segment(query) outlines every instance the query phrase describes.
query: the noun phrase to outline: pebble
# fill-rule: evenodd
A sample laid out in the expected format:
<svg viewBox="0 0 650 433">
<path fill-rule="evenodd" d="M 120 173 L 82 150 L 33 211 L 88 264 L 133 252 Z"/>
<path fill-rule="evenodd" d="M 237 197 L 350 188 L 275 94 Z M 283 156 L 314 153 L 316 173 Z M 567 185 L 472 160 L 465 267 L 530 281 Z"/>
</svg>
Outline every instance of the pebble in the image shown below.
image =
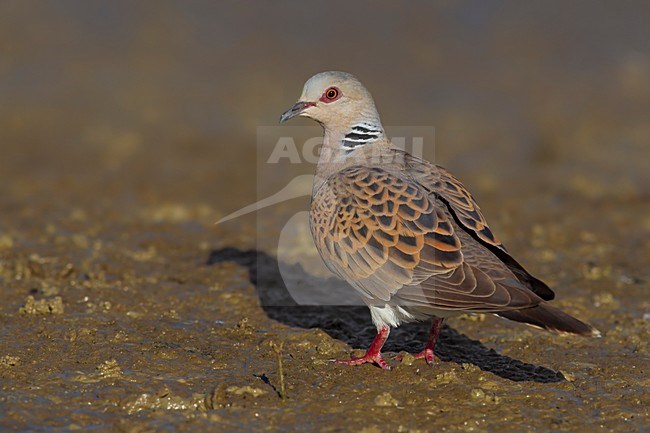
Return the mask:
<svg viewBox="0 0 650 433">
<path fill-rule="evenodd" d="M 374 402 L 376 406 L 384 407 L 397 406 L 399 405 L 399 401 L 394 398 L 390 393 L 386 392 L 379 395 L 375 398 Z"/>
<path fill-rule="evenodd" d="M 267 394 L 267 391 L 260 388 L 252 387 L 247 385 L 242 387 L 235 386 L 231 386 L 226 389 L 227 392 L 236 395 L 240 396 L 246 394 L 256 397 Z"/>
<path fill-rule="evenodd" d="M 12 367 L 20 365 L 20 357 L 14 356 L 6 355 L 2 357 L 0 357 L 0 367 Z"/>
<path fill-rule="evenodd" d="M 29 295 L 25 301 L 25 305 L 19 308 L 19 313 L 22 314 L 32 315 L 47 314 L 63 314 L 64 310 L 62 299 L 60 296 L 48 299 L 43 299 L 36 301 L 33 296 Z"/>
</svg>

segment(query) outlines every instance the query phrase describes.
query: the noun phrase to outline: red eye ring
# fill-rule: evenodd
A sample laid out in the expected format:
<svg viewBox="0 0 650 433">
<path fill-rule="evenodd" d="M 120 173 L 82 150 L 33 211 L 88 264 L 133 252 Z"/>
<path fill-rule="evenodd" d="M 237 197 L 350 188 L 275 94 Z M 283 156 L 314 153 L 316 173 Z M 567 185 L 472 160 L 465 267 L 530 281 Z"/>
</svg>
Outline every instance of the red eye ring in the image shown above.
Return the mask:
<svg viewBox="0 0 650 433">
<path fill-rule="evenodd" d="M 323 94 L 320 99 L 322 101 L 326 103 L 332 102 L 340 98 L 341 94 L 340 90 L 336 87 L 329 87 Z"/>
</svg>

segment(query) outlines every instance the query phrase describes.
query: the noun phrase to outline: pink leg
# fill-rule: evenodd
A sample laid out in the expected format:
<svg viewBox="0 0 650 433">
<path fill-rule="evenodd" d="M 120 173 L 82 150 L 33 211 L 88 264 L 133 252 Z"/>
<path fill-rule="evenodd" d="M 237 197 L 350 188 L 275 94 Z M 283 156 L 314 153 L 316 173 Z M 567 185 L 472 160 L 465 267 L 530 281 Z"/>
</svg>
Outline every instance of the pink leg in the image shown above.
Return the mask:
<svg viewBox="0 0 650 433">
<path fill-rule="evenodd" d="M 353 357 L 349 360 L 335 360 L 336 363 L 355 366 L 366 363 L 374 363 L 383 369 L 389 370 L 392 368 L 382 359 L 381 350 L 389 335 L 390 331 L 390 327 L 382 327 L 379 331 L 363 357 Z"/>
<path fill-rule="evenodd" d="M 432 365 L 437 357 L 435 356 L 434 351 L 435 346 L 441 330 L 444 318 L 434 318 L 432 324 L 427 345 L 420 353 L 414 355 L 415 359 L 420 359 L 424 358 L 428 365 Z"/>
</svg>

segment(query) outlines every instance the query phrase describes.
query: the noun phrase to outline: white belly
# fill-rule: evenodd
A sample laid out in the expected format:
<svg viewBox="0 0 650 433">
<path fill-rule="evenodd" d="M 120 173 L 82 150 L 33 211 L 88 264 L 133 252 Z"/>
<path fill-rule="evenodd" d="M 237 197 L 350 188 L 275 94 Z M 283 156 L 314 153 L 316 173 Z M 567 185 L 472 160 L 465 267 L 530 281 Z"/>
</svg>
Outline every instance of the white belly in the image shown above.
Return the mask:
<svg viewBox="0 0 650 433">
<path fill-rule="evenodd" d="M 422 321 L 432 317 L 444 318 L 458 315 L 459 313 L 455 311 L 434 309 L 429 308 L 401 306 L 386 304 L 381 306 L 373 305 L 369 305 L 372 320 L 378 330 L 384 327 L 397 327 L 402 323 Z"/>
</svg>

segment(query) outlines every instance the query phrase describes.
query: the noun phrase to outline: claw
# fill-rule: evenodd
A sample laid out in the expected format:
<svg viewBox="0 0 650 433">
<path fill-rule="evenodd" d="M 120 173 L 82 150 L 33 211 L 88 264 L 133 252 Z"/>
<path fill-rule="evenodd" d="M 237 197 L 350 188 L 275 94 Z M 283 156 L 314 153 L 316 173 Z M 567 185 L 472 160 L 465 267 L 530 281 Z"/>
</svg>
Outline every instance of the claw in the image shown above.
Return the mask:
<svg viewBox="0 0 650 433">
<path fill-rule="evenodd" d="M 431 349 L 427 347 L 427 348 L 423 349 L 420 353 L 413 355 L 415 359 L 425 359 L 426 363 L 430 366 L 432 366 L 436 360 L 439 360 L 439 358 L 435 356 L 433 349 Z"/>
<path fill-rule="evenodd" d="M 335 363 L 354 366 L 366 363 L 373 363 L 386 370 L 390 370 L 391 368 L 383 359 L 381 353 L 381 349 L 388 337 L 390 330 L 388 327 L 382 327 L 378 332 L 365 355 L 361 357 L 356 357 L 352 356 L 350 360 L 334 360 Z"/>
<path fill-rule="evenodd" d="M 425 359 L 428 365 L 432 366 L 435 362 L 440 360 L 434 353 L 432 349 L 425 348 L 420 352 L 416 354 L 409 354 L 415 359 Z M 395 361 L 402 362 L 405 355 L 400 354 L 395 357 Z"/>
<path fill-rule="evenodd" d="M 352 356 L 350 360 L 333 360 L 335 363 L 340 364 L 354 366 L 360 365 L 366 363 L 373 363 L 385 370 L 391 370 L 391 366 L 383 360 L 381 353 L 377 353 L 375 354 L 367 352 L 364 356 L 360 357 L 356 357 Z"/>
<path fill-rule="evenodd" d="M 412 355 L 415 359 L 424 359 L 429 366 L 433 365 L 435 361 L 440 359 L 434 354 L 434 348 L 438 338 L 442 325 L 443 319 L 437 318 L 433 320 L 433 321 L 428 342 L 426 347 L 420 352 Z M 401 363 L 403 356 L 399 355 L 395 358 Z"/>
<path fill-rule="evenodd" d="M 390 370 L 391 366 L 383 360 L 381 350 L 388 337 L 390 330 L 387 326 L 379 329 L 373 341 L 364 356 L 360 357 L 351 356 L 351 359 L 345 360 L 330 360 L 338 364 L 355 366 L 367 363 L 375 364 L 385 370 Z M 413 355 L 415 359 L 424 359 L 428 365 L 432 366 L 438 358 L 434 353 L 434 348 L 438 338 L 442 325 L 444 319 L 440 318 L 434 318 L 431 328 L 427 345 L 420 353 Z M 402 355 L 398 355 L 396 359 L 401 362 L 403 357 Z"/>
</svg>

